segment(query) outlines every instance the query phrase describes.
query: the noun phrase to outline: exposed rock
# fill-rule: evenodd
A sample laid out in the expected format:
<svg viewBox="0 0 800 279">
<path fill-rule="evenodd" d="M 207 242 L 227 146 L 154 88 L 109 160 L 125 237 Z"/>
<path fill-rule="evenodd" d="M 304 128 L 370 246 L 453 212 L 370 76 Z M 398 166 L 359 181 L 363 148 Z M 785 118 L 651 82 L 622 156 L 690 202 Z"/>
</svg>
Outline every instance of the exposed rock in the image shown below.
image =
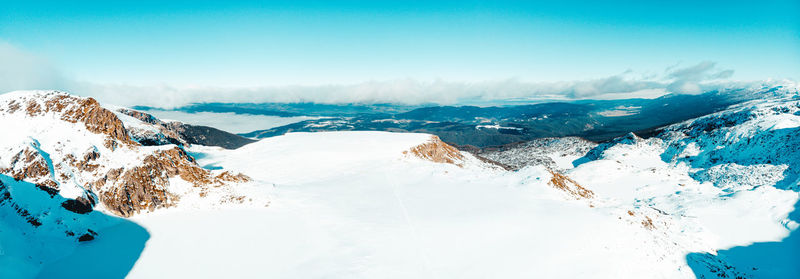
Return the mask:
<svg viewBox="0 0 800 279">
<path fill-rule="evenodd" d="M 654 224 L 653 225 L 653 221 L 649 216 L 645 216 L 645 218 L 641 223 L 643 227 L 649 230 L 653 230 L 656 228 Z"/>
<path fill-rule="evenodd" d="M 548 184 L 554 187 L 564 191 L 574 197 L 578 199 L 590 199 L 594 198 L 594 192 L 583 187 L 579 184 L 570 178 L 556 171 L 548 170 L 551 173 L 552 177 Z"/>
<path fill-rule="evenodd" d="M 236 174 L 230 173 L 229 171 L 225 171 L 215 176 L 215 181 L 237 182 L 238 183 L 251 181 L 252 179 L 249 177 L 245 175 L 240 173 Z"/>
<path fill-rule="evenodd" d="M 121 109 L 117 109 L 117 111 L 126 115 L 128 115 L 146 123 L 152 124 L 155 125 L 163 125 L 166 123 L 152 115 L 142 112 L 125 108 L 119 108 Z"/>
<path fill-rule="evenodd" d="M 404 151 L 404 155 L 409 153 L 415 156 L 423 159 L 438 163 L 447 163 L 462 166 L 464 157 L 459 150 L 441 141 L 438 136 L 431 136 L 428 142 L 413 147 L 408 151 Z"/>
<path fill-rule="evenodd" d="M 149 114 L 143 112 L 122 108 L 117 110 L 120 113 L 134 118 L 151 125 L 157 129 L 158 133 L 152 131 L 138 130 L 134 128 L 129 128 L 131 134 L 135 137 L 137 141 L 144 145 L 164 145 L 168 144 L 185 145 L 196 144 L 208 146 L 217 146 L 229 149 L 234 149 L 256 141 L 241 136 L 223 131 L 212 127 L 191 125 L 178 122 L 165 122 Z"/>
<path fill-rule="evenodd" d="M 563 160 L 566 159 L 583 157 L 598 144 L 578 137 L 565 137 L 563 138 L 547 138 L 537 139 L 526 142 L 514 143 L 501 146 L 480 148 L 469 146 L 459 146 L 460 149 L 470 152 L 478 156 L 487 158 L 505 165 L 514 170 L 520 169 L 526 166 L 542 165 L 550 169 L 562 171 L 568 168 L 558 166 L 555 159 Z"/>
<path fill-rule="evenodd" d="M 58 187 L 54 187 L 54 185 L 47 185 L 39 184 L 35 184 L 36 187 L 41 190 L 44 191 L 49 194 L 51 198 L 58 194 L 59 190 L 58 191 Z M 51 180 L 48 181 L 51 182 L 56 183 Z"/>
<path fill-rule="evenodd" d="M 173 144 L 181 146 L 187 146 L 190 144 L 179 135 L 176 131 L 168 127 L 168 123 L 164 122 L 157 118 L 149 114 L 124 108 L 119 108 L 117 112 L 134 118 L 151 126 L 150 129 L 141 129 L 134 126 L 126 127 L 132 138 L 141 144 L 147 146 L 156 146 Z"/>
<path fill-rule="evenodd" d="M 13 101 L 9 102 L 7 110 L 10 113 L 15 113 L 20 107 L 19 102 L 18 104 L 15 100 L 11 100 Z M 1 107 L 0 109 L 2 109 Z"/>
<path fill-rule="evenodd" d="M 49 140 L 43 141 L 47 146 L 40 146 L 37 135 L 30 135 L 28 143 L 5 147 L 0 154 L 0 174 L 25 182 L 16 187 L 35 187 L 47 193 L 52 201 L 52 210 L 63 209 L 74 213 L 83 214 L 91 212 L 97 201 L 114 214 L 127 217 L 140 212 L 175 205 L 184 192 L 176 193 L 170 192 L 171 184 L 182 180 L 197 188 L 197 192 L 207 192 L 207 188 L 249 181 L 247 176 L 226 172 L 214 172 L 201 168 L 181 147 L 163 148 L 144 148 L 132 140 L 120 116 L 102 107 L 94 99 L 70 96 L 64 93 L 39 91 L 16 95 L 6 95 L 0 106 L 0 117 L 14 113 L 24 121 L 28 119 L 36 121 L 52 119 L 53 127 L 70 127 L 69 123 L 83 124 L 87 129 L 79 129 L 78 134 L 65 136 L 75 137 L 79 135 L 95 134 L 104 135 L 98 140 L 92 136 L 89 140 L 53 140 L 55 135 L 41 132 Z M 36 216 L 48 213 L 41 208 L 33 212 L 12 201 L 10 193 L 6 190 L 7 197 L 2 200 L 33 225 L 42 225 Z M 151 116 L 144 114 L 133 114 L 147 123 L 164 123 Z M 68 199 L 58 195 L 64 189 L 70 189 L 70 195 L 83 191 L 77 198 Z M 173 130 L 166 130 L 168 135 L 171 131 L 177 137 Z M 178 191 L 187 191 L 184 186 Z"/>
<path fill-rule="evenodd" d="M 0 174 L 6 174 L 18 181 L 25 180 L 36 184 L 37 188 L 44 191 L 53 197 L 59 190 L 58 183 L 52 180 L 52 174 L 50 168 L 42 154 L 35 148 L 27 146 L 12 157 L 10 161 L 10 165 L 6 168 L 0 169 Z"/>
<path fill-rule="evenodd" d="M 38 227 L 42 225 L 41 221 L 35 216 L 32 216 L 29 211 L 21 206 L 13 200 L 7 186 L 0 180 L 0 205 L 9 205 L 12 210 L 20 217 L 24 219 L 26 222 L 35 227 Z"/>
<path fill-rule="evenodd" d="M 61 204 L 63 208 L 76 213 L 80 214 L 84 214 L 93 211 L 94 202 L 89 199 L 83 197 L 79 197 L 76 199 L 69 199 L 65 201 Z"/>
<path fill-rule="evenodd" d="M 78 238 L 79 243 L 80 242 L 85 242 L 90 241 L 95 239 L 94 235 L 93 235 L 89 233 L 86 233 L 82 235 Z"/>
<path fill-rule="evenodd" d="M 104 108 L 93 98 L 80 98 L 61 93 L 62 94 L 49 94 L 45 96 L 44 108 L 40 107 L 38 102 L 30 100 L 26 109 L 30 116 L 38 115 L 49 112 L 57 112 L 61 113 L 61 120 L 67 121 L 72 123 L 83 122 L 88 130 L 95 133 L 108 135 L 112 139 L 127 144 L 135 144 L 130 138 L 123 124 L 114 113 Z"/>
<path fill-rule="evenodd" d="M 257 141 L 211 127 L 192 125 L 175 122 L 169 122 L 168 127 L 179 134 L 185 141 L 191 144 L 196 144 L 208 146 L 217 146 L 229 149 L 235 149 L 245 145 Z"/>
<path fill-rule="evenodd" d="M 220 185 L 226 182 L 241 182 L 250 181 L 248 177 L 240 174 L 236 175 L 225 172 L 213 177 L 210 171 L 199 167 L 189 155 L 182 149 L 176 147 L 172 149 L 158 151 L 144 159 L 142 165 L 126 170 L 113 169 L 94 185 L 105 185 L 107 180 L 116 180 L 113 187 L 104 187 L 100 192 L 100 200 L 111 211 L 121 216 L 130 216 L 143 210 L 152 210 L 159 208 L 173 206 L 180 198 L 168 192 L 166 188 L 170 178 L 177 176 L 197 187 Z"/>
</svg>

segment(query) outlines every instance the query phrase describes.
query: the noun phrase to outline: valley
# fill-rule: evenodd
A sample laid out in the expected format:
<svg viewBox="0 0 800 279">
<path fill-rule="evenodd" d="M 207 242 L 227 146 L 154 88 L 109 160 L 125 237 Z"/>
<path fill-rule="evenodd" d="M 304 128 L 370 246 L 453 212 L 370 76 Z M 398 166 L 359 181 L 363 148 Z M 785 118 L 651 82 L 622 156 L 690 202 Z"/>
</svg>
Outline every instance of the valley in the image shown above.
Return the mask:
<svg viewBox="0 0 800 279">
<path fill-rule="evenodd" d="M 235 277 L 239 278 L 354 277 L 458 277 L 462 278 L 517 277 L 530 273 L 543 277 L 650 278 L 788 278 L 800 276 L 796 264 L 798 185 L 800 98 L 796 85 L 751 91 L 736 104 L 656 129 L 646 139 L 632 132 L 598 144 L 578 137 L 545 138 L 493 147 L 462 147 L 460 151 L 445 143 L 447 134 L 388 131 L 293 131 L 255 141 L 213 128 L 199 129 L 124 108 L 97 105 L 95 100 L 49 91 L 14 92 L 0 96 L 0 112 L 4 131 L 9 131 L 0 144 L 0 245 L 0 274 L 4 278 L 54 277 L 69 278 Z M 233 147 L 228 143 L 246 140 L 246 144 Z"/>
</svg>

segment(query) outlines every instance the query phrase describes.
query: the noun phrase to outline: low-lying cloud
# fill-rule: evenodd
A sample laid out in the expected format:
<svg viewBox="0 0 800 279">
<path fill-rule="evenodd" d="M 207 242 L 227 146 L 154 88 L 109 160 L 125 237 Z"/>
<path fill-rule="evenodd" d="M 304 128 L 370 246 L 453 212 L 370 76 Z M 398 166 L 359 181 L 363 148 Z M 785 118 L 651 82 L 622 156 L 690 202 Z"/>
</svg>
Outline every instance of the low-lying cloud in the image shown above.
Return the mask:
<svg viewBox="0 0 800 279">
<path fill-rule="evenodd" d="M 28 52 L 19 49 L 8 43 L 0 41 L 0 92 L 5 92 L 23 89 L 43 89 L 62 88 L 68 86 L 69 80 L 47 60 Z"/>
<path fill-rule="evenodd" d="M 7 43 L 0 42 L 0 92 L 34 89 L 56 89 L 79 95 L 94 97 L 104 102 L 124 106 L 141 105 L 170 108 L 201 102 L 301 102 L 328 103 L 384 103 L 417 104 L 427 103 L 452 104 L 481 101 L 508 100 L 564 100 L 598 98 L 608 95 L 623 96 L 635 96 L 637 92 L 650 92 L 696 94 L 725 85 L 735 71 L 728 69 L 720 69 L 714 62 L 704 61 L 697 64 L 683 67 L 675 66 L 667 69 L 663 74 L 646 77 L 637 76 L 631 71 L 607 77 L 588 80 L 549 82 L 528 82 L 515 79 L 475 82 L 462 82 L 438 80 L 425 81 L 410 79 L 383 81 L 371 81 L 355 84 L 312 86 L 295 86 L 236 88 L 209 87 L 197 88 L 181 88 L 167 85 L 147 86 L 101 84 L 69 78 L 46 60 L 19 49 Z"/>
</svg>

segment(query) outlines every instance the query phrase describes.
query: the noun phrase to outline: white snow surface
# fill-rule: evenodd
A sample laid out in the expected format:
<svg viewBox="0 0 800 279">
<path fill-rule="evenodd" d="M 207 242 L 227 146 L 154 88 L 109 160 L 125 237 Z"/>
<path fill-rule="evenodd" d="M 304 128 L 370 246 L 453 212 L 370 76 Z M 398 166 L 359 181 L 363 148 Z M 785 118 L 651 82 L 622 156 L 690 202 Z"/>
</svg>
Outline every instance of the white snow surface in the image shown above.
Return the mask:
<svg viewBox="0 0 800 279">
<path fill-rule="evenodd" d="M 45 101 L 68 94 L 54 91 L 18 91 L 0 95 L 0 168 L 8 168 L 15 165 L 13 161 L 16 155 L 26 150 L 35 152 L 37 160 L 41 157 L 50 176 L 17 181 L 7 174 L 0 175 L 0 278 L 28 278 L 34 276 L 72 278 L 72 273 L 65 273 L 64 266 L 70 266 L 69 260 L 77 260 L 100 251 L 108 257 L 108 250 L 129 251 L 122 247 L 146 239 L 143 228 L 138 228 L 134 223 L 112 216 L 100 202 L 90 213 L 82 214 L 66 211 L 62 204 L 65 200 L 93 196 L 86 188 L 87 184 L 98 180 L 111 169 L 128 169 L 140 166 L 144 158 L 160 150 L 173 149 L 175 145 L 153 146 L 121 145 L 113 149 L 106 147 L 107 135 L 90 132 L 82 122 L 73 123 L 63 120 L 61 113 L 53 111 L 30 114 L 23 108 L 12 110 L 12 102 L 19 104 L 37 104 L 42 108 L 46 107 Z M 254 206 L 263 206 L 268 195 L 250 184 L 240 184 L 234 190 L 225 185 L 211 189 L 201 198 L 198 192 L 200 188 L 191 186 L 177 175 L 165 189 L 171 193 L 180 196 L 181 208 L 214 208 L 219 203 L 225 203 L 228 196 L 238 196 L 240 191 L 246 191 L 252 198 L 243 202 Z M 101 155 L 91 162 L 97 164 L 96 171 L 82 171 L 70 165 L 69 158 L 82 158 L 91 151 Z M 93 244 L 78 244 L 77 239 L 88 230 L 100 231 L 104 237 Z M 52 196 L 33 185 L 50 179 L 56 183 L 57 189 Z M 144 124 L 133 118 L 124 118 L 123 123 L 139 129 L 149 129 L 149 125 Z M 114 241 L 114 236 L 130 235 L 134 231 L 137 238 L 120 237 Z M 63 101 L 66 107 L 79 105 L 72 101 Z M 115 186 L 107 182 L 101 189 Z M 127 229 L 117 233 L 119 227 Z M 133 253 L 128 253 L 120 257 L 128 257 Z M 83 272 L 72 268 L 72 272 Z M 214 176 L 221 171 L 213 171 Z M 22 168 L 19 163 L 15 168 Z"/>
<path fill-rule="evenodd" d="M 604 202 L 576 200 L 547 184 L 551 176 L 543 167 L 529 167 L 517 172 L 504 172 L 471 160 L 463 167 L 426 161 L 401 152 L 429 140 L 430 135 L 375 132 L 328 132 L 324 133 L 295 133 L 268 139 L 231 151 L 213 148 L 199 148 L 210 154 L 199 162 L 242 172 L 269 185 L 275 184 L 270 207 L 204 212 L 169 210 L 133 217 L 135 221 L 148 229 L 152 235 L 140 259 L 129 275 L 136 278 L 165 276 L 305 278 L 313 277 L 362 278 L 450 278 L 525 277 L 535 274 L 545 277 L 624 277 L 681 276 L 690 271 L 676 268 L 684 254 L 678 253 L 676 259 L 660 260 L 664 254 L 653 248 L 653 233 L 615 207 L 605 207 Z M 618 263 L 629 262 L 630 268 L 620 269 Z"/>
<path fill-rule="evenodd" d="M 725 111 L 667 127 L 659 138 L 643 139 L 632 136 L 594 147 L 579 160 L 577 153 L 556 158 L 546 153 L 565 174 L 596 194 L 590 199 L 577 199 L 548 183 L 553 175 L 542 165 L 526 166 L 517 171 L 504 171 L 466 154 L 460 166 L 423 160 L 404 152 L 431 139 L 429 134 L 370 132 L 289 133 L 230 150 L 195 145 L 188 149 L 204 167 L 244 173 L 255 180 L 235 188 L 236 193 L 257 200 L 242 204 L 212 204 L 195 195 L 185 195 L 177 207 L 134 216 L 100 232 L 101 237 L 87 245 L 56 243 L 55 249 L 43 242 L 34 250 L 75 249 L 37 275 L 44 277 L 59 275 L 99 247 L 130 242 L 129 231 L 145 228 L 144 247 L 127 275 L 131 278 L 648 278 L 800 278 L 797 232 L 798 174 L 800 98 L 795 94 L 742 104 Z M 19 134 L 0 138 L 0 146 L 37 146 L 28 134 L 34 134 L 42 147 L 55 144 L 69 131 L 69 142 L 88 141 L 78 147 L 96 142 L 81 125 L 54 127 L 43 119 L 42 126 L 14 124 L 19 118 L 3 118 L 4 130 L 20 130 Z M 27 250 L 25 237 L 18 234 L 16 225 L 0 221 L 0 252 L 13 255 L 38 255 Z M 36 272 L 24 268 L 31 260 L 0 255 L 0 274 L 11 278 L 36 276 Z M 170 186 L 176 193 L 189 192 L 192 188 L 177 181 Z M 2 153 L 0 167 L 8 156 Z"/>
<path fill-rule="evenodd" d="M 176 208 L 133 218 L 153 234 L 129 276 L 139 278 L 158 276 L 308 278 L 661 278 L 798 278 L 796 246 L 797 217 L 791 215 L 799 199 L 793 168 L 797 152 L 773 143 L 789 140 L 784 146 L 798 146 L 791 136 L 800 106 L 792 95 L 734 107 L 729 110 L 668 127 L 664 136 L 645 140 L 634 136 L 593 148 L 586 161 L 574 154 L 554 162 L 569 176 L 595 193 L 594 199 L 577 199 L 548 184 L 552 176 L 543 166 L 528 166 L 514 172 L 502 171 L 470 158 L 462 167 L 425 161 L 401 152 L 426 141 L 429 135 L 365 132 L 294 133 L 267 139 L 236 150 L 196 147 L 191 151 L 204 154 L 199 163 L 249 174 L 258 183 L 272 187 L 269 207 L 197 212 Z"/>
<path fill-rule="evenodd" d="M 439 164 L 404 155 L 402 151 L 426 141 L 429 135 L 376 132 L 328 132 L 324 133 L 294 133 L 267 139 L 233 151 L 199 146 L 192 151 L 208 154 L 199 162 L 246 173 L 265 185 L 274 185 L 269 208 L 202 211 L 171 209 L 132 218 L 153 234 L 130 276 L 138 279 L 159 276 L 307 278 L 517 278 L 534 276 L 544 278 L 693 278 L 695 274 L 686 261 L 687 253 L 715 251 L 758 241 L 777 241 L 788 235 L 794 224 L 786 219 L 798 197 L 797 193 L 768 187 L 722 199 L 723 191 L 709 183 L 697 183 L 683 168 L 661 161 L 662 145 L 655 143 L 621 144 L 607 151 L 605 158 L 581 165 L 567 173 L 598 195 L 594 200 L 578 200 L 547 184 L 551 176 L 542 166 L 526 167 L 516 172 L 504 172 L 471 160 L 463 168 L 449 164 Z M 652 229 L 642 224 L 651 219 Z"/>
</svg>

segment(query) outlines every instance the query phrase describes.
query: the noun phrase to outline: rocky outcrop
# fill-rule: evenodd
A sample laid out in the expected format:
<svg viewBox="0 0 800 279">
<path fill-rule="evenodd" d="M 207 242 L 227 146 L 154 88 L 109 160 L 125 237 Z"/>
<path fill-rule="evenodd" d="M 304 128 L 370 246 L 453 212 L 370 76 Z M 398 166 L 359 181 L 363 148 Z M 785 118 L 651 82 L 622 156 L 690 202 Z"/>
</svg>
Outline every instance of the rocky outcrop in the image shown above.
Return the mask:
<svg viewBox="0 0 800 279">
<path fill-rule="evenodd" d="M 459 150 L 441 141 L 438 136 L 434 136 L 432 135 L 428 142 L 413 147 L 409 150 L 404 152 L 404 154 L 410 154 L 419 158 L 438 163 L 446 163 L 461 166 L 463 165 L 464 156 L 460 152 Z"/>
<path fill-rule="evenodd" d="M 149 114 L 134 110 L 123 108 L 118 108 L 117 112 L 131 117 L 142 122 L 148 129 L 142 129 L 133 125 L 126 127 L 129 133 L 134 140 L 145 146 L 156 146 L 172 144 L 186 146 L 191 144 L 185 140 L 173 129 L 169 127 L 169 123 L 163 121 Z"/>
<path fill-rule="evenodd" d="M 169 144 L 184 145 L 197 144 L 207 146 L 217 146 L 229 149 L 235 149 L 255 141 L 241 136 L 210 127 L 185 124 L 180 122 L 165 122 L 149 114 L 143 112 L 122 108 L 117 110 L 118 112 L 136 119 L 153 126 L 159 132 L 140 130 L 129 127 L 131 133 L 137 141 L 144 145 L 165 145 Z"/>
<path fill-rule="evenodd" d="M 32 146 L 28 146 L 21 150 L 11 157 L 10 164 L 5 168 L 0 168 L 0 174 L 6 174 L 18 181 L 25 180 L 35 184 L 39 189 L 44 191 L 53 196 L 58 193 L 59 189 L 57 182 L 53 180 L 51 170 L 45 158 L 37 149 Z"/>
<path fill-rule="evenodd" d="M 36 125 L 51 125 L 54 129 L 43 127 L 34 127 L 27 131 L 17 131 L 25 134 L 8 146 L 0 146 L 0 174 L 19 182 L 18 187 L 35 187 L 49 194 L 51 206 L 77 214 L 88 214 L 99 204 L 112 213 L 126 217 L 137 213 L 175 205 L 186 191 L 206 194 L 216 188 L 251 180 L 244 175 L 202 169 L 181 146 L 184 141 L 178 142 L 177 146 L 145 147 L 132 139 L 125 122 L 115 113 L 104 108 L 94 99 L 77 97 L 59 92 L 33 91 L 7 95 L 0 99 L 0 117 L 13 118 L 17 121 L 30 121 Z M 164 125 L 163 133 L 180 140 L 176 131 L 168 129 L 170 125 L 146 114 L 126 111 L 144 123 Z M 14 203 L 21 215 L 36 216 L 28 207 Z M 30 224 L 37 223 L 39 219 L 31 219 Z M 10 195 L 5 203 L 12 204 Z M 181 190 L 176 193 L 177 185 Z"/>
<path fill-rule="evenodd" d="M 128 169 L 112 169 L 101 179 L 93 183 L 98 190 L 101 202 L 111 211 L 120 216 L 130 216 L 144 210 L 152 210 L 175 205 L 180 198 L 167 190 L 171 178 L 178 177 L 196 187 L 219 186 L 228 182 L 245 182 L 251 179 L 241 174 L 235 175 L 225 172 L 215 176 L 209 171 L 198 166 L 191 157 L 182 149 L 176 147 L 171 149 L 158 151 L 144 158 L 141 165 Z M 111 187 L 103 187 L 109 183 Z"/>
<path fill-rule="evenodd" d="M 168 126 L 169 128 L 179 134 L 181 138 L 191 144 L 196 144 L 208 146 L 217 146 L 228 149 L 235 149 L 245 145 L 257 141 L 211 127 L 192 125 L 175 122 L 171 122 Z"/>
<path fill-rule="evenodd" d="M 474 147 L 458 147 L 464 150 L 469 151 L 477 156 L 484 157 L 503 164 L 514 170 L 520 169 L 526 166 L 542 165 L 550 169 L 561 171 L 567 170 L 566 166 L 559 166 L 555 159 L 563 160 L 569 158 L 576 158 L 583 157 L 599 144 L 577 137 L 565 137 L 563 138 L 547 138 L 537 139 L 526 142 L 514 143 L 501 146 L 480 148 Z"/>
<path fill-rule="evenodd" d="M 34 227 L 38 227 L 42 225 L 42 223 L 40 219 L 30 213 L 25 207 L 20 205 L 19 203 L 15 202 L 7 185 L 0 179 L 0 206 L 7 206 L 11 208 L 13 212 L 17 214 L 21 218 Z"/>
<path fill-rule="evenodd" d="M 61 206 L 67 210 L 76 213 L 80 214 L 84 214 L 92 211 L 95 204 L 94 199 L 90 198 L 79 197 L 76 199 L 69 199 L 63 202 L 62 202 Z"/>
<path fill-rule="evenodd" d="M 595 196 L 594 192 L 585 188 L 570 178 L 556 171 L 548 170 L 552 176 L 550 181 L 547 183 L 550 185 L 565 192 L 571 196 L 577 199 L 591 199 Z"/>
<path fill-rule="evenodd" d="M 95 133 L 108 135 L 109 139 L 106 143 L 108 147 L 116 145 L 115 141 L 130 145 L 135 144 L 130 138 L 122 122 L 118 119 L 114 113 L 104 108 L 93 98 L 80 98 L 63 93 L 57 92 L 56 93 L 44 95 L 43 100 L 34 99 L 30 99 L 24 104 L 24 108 L 29 116 L 36 116 L 51 112 L 60 114 L 61 120 L 73 123 L 82 122 L 88 130 Z"/>
</svg>

